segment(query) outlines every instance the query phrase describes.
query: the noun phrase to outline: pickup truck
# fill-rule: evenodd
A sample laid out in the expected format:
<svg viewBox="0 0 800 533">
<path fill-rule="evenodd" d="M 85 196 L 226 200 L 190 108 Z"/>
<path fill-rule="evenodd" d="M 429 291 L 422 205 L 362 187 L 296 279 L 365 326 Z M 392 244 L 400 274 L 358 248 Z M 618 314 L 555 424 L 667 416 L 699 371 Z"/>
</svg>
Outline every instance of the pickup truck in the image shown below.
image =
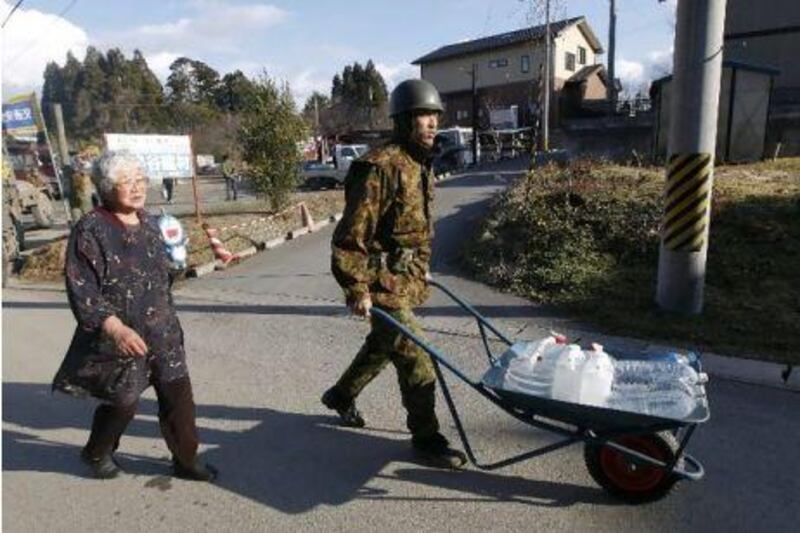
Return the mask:
<svg viewBox="0 0 800 533">
<path fill-rule="evenodd" d="M 340 185 L 343 185 L 350 166 L 353 161 L 367 152 L 369 146 L 361 144 L 345 145 L 339 144 L 334 147 L 334 152 L 333 163 L 321 163 L 314 161 L 305 162 L 302 169 L 302 174 L 305 187 L 314 190 L 329 188 L 335 188 Z"/>
</svg>

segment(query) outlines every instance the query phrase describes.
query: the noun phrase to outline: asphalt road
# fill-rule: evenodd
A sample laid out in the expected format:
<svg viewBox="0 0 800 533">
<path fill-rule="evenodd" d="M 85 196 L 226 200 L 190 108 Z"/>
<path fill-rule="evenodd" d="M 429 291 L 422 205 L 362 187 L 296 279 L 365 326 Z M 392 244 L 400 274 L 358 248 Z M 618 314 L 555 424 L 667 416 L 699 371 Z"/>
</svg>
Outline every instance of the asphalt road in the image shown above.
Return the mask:
<svg viewBox="0 0 800 533">
<path fill-rule="evenodd" d="M 366 430 L 343 429 L 319 402 L 319 397 L 346 366 L 367 332 L 367 324 L 347 316 L 338 289 L 328 272 L 330 227 L 257 256 L 243 264 L 184 285 L 177 292 L 180 315 L 184 324 L 204 456 L 222 470 L 217 485 L 199 484 L 168 478 L 168 452 L 160 437 L 152 391 L 144 396 L 139 414 L 126 433 L 118 456 L 129 473 L 113 481 L 90 480 L 77 455 L 87 436 L 93 403 L 49 394 L 49 382 L 66 349 L 74 324 L 61 289 L 22 287 L 3 291 L 3 527 L 9 531 L 223 531 L 726 531 L 796 531 L 800 488 L 800 393 L 716 380 L 709 385 L 712 419 L 698 430 L 689 450 L 704 463 L 708 476 L 698 483 L 681 483 L 670 497 L 655 504 L 633 507 L 616 503 L 595 485 L 585 469 L 579 445 L 496 471 L 441 472 L 416 464 L 411 454 L 394 372 L 390 367 L 364 391 L 359 404 L 369 420 Z M 457 276 L 457 247 L 494 193 L 514 177 L 512 172 L 493 171 L 442 182 L 437 190 L 437 231 L 434 271 L 438 278 L 477 304 L 514 338 L 534 338 L 553 327 L 589 338 L 586 329 L 525 302 Z M 516 422 L 464 386 L 452 381 L 454 394 L 480 459 L 495 460 L 553 441 L 552 436 Z M 429 339 L 470 375 L 479 376 L 484 367 L 475 328 L 448 301 L 436 296 L 421 311 Z M 441 398 L 437 406 L 446 434 L 456 435 Z M 624 341 L 595 336 L 608 344 Z"/>
</svg>

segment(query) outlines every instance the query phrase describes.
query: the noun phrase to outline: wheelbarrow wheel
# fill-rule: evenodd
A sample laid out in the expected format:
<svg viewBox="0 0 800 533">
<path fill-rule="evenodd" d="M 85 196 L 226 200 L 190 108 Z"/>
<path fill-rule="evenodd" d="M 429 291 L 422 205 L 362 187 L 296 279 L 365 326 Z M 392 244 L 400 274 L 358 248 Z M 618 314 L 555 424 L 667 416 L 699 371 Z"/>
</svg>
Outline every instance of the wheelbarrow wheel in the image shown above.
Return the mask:
<svg viewBox="0 0 800 533">
<path fill-rule="evenodd" d="M 588 443 L 584 447 L 585 463 L 592 478 L 604 489 L 613 496 L 629 503 L 638 504 L 656 501 L 666 496 L 674 487 L 680 478 L 667 470 L 638 462 L 610 446 Z M 623 436 L 612 439 L 616 443 L 665 463 L 671 463 L 680 447 L 676 437 L 670 432 L 664 431 L 652 434 Z M 677 467 L 682 467 L 683 459 L 677 462 Z"/>
</svg>

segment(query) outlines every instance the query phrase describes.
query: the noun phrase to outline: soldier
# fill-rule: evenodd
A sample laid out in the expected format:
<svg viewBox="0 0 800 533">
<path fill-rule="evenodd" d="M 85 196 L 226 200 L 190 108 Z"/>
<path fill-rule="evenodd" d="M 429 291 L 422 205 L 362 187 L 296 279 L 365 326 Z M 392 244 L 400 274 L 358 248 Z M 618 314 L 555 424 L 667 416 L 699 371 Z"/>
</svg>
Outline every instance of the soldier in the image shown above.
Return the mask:
<svg viewBox="0 0 800 533">
<path fill-rule="evenodd" d="M 222 174 L 225 180 L 226 190 L 226 200 L 230 202 L 231 198 L 235 202 L 238 198 L 238 182 L 239 178 L 236 166 L 230 158 L 228 154 L 224 154 L 222 158 L 222 164 L 221 168 Z"/>
<path fill-rule="evenodd" d="M 386 311 L 417 334 L 421 332 L 412 310 L 423 303 L 430 293 L 427 283 L 433 231 L 432 204 L 434 187 L 430 158 L 439 117 L 443 110 L 438 92 L 432 84 L 423 80 L 406 80 L 396 87 L 390 98 L 390 114 L 394 122 L 394 136 L 390 143 L 367 154 L 352 164 L 345 183 L 346 208 L 332 239 L 332 272 L 345 293 L 347 304 L 355 315 L 367 317 L 373 304 Z M 403 404 L 407 411 L 407 425 L 412 434 L 412 446 L 418 456 L 432 465 L 448 468 L 462 468 L 466 462 L 465 454 L 450 447 L 446 438 L 440 432 L 435 410 L 435 374 L 432 361 L 424 351 L 378 318 L 372 317 L 371 330 L 358 354 L 336 384 L 322 395 L 323 404 L 338 413 L 344 424 L 353 427 L 363 427 L 366 423 L 354 404 L 356 396 L 390 361 L 396 366 Z"/>
</svg>

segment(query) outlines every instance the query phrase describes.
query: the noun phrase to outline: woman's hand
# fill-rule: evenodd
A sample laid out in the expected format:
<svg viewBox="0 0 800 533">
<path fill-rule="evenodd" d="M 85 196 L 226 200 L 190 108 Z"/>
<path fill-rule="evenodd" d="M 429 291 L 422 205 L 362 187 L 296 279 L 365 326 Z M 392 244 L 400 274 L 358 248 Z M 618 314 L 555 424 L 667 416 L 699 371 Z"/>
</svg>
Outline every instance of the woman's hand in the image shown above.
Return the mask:
<svg viewBox="0 0 800 533">
<path fill-rule="evenodd" d="M 138 333 L 126 325 L 115 316 L 111 316 L 104 321 L 102 328 L 104 333 L 108 335 L 114 342 L 118 350 L 123 356 L 130 357 L 142 357 L 146 355 L 148 351 L 147 345 Z"/>
</svg>

